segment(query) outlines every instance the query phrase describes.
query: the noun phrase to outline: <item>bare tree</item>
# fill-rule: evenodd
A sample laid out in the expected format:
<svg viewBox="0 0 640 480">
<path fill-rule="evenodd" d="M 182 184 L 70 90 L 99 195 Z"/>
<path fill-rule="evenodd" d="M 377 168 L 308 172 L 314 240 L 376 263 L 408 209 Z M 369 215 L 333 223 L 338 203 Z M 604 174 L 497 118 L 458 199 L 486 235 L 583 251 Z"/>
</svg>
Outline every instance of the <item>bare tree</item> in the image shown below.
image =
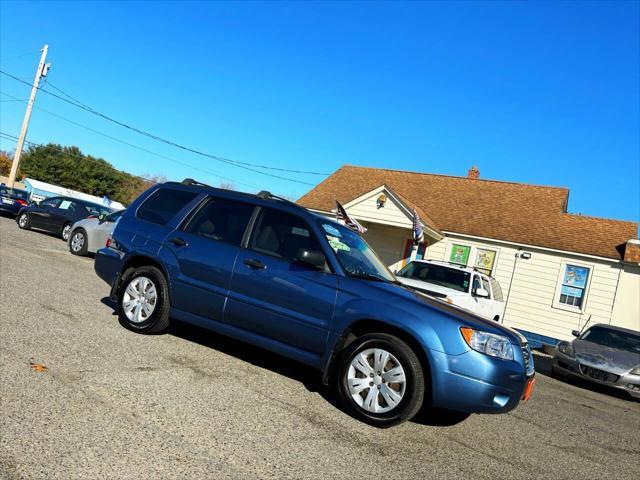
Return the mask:
<svg viewBox="0 0 640 480">
<path fill-rule="evenodd" d="M 234 184 L 232 182 L 221 180 L 219 183 L 218 188 L 222 189 L 231 190 L 235 190 L 236 188 Z"/>
</svg>

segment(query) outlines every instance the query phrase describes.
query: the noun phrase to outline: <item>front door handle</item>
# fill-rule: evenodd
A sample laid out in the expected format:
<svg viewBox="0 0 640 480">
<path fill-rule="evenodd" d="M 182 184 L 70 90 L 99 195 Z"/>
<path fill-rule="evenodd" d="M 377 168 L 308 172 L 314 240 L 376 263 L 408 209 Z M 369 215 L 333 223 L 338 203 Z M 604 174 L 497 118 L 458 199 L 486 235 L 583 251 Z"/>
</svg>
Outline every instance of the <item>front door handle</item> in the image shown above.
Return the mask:
<svg viewBox="0 0 640 480">
<path fill-rule="evenodd" d="M 244 259 L 244 264 L 252 268 L 259 269 L 265 269 L 266 265 L 262 262 L 258 260 L 254 259 Z"/>
<path fill-rule="evenodd" d="M 169 241 L 178 247 L 187 246 L 187 242 L 183 239 L 178 237 L 171 237 Z"/>
</svg>

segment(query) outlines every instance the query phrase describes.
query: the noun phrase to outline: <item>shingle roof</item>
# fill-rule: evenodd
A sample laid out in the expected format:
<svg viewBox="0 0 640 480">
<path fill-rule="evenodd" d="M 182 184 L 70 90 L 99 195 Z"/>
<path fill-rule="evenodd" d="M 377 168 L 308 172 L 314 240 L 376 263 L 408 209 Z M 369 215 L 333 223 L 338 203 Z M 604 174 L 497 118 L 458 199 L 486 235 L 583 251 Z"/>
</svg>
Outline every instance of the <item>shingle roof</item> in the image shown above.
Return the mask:
<svg viewBox="0 0 640 480">
<path fill-rule="evenodd" d="M 611 258 L 620 259 L 621 253 L 616 247 L 637 236 L 638 223 L 576 215 L 566 213 L 568 201 L 569 189 L 562 187 L 553 187 L 507 182 L 353 166 L 345 165 L 298 200 L 299 205 L 318 210 L 329 211 L 334 207 L 335 198 L 344 204 L 384 184 L 410 204 L 415 206 L 441 230 L 507 241 Z"/>
</svg>

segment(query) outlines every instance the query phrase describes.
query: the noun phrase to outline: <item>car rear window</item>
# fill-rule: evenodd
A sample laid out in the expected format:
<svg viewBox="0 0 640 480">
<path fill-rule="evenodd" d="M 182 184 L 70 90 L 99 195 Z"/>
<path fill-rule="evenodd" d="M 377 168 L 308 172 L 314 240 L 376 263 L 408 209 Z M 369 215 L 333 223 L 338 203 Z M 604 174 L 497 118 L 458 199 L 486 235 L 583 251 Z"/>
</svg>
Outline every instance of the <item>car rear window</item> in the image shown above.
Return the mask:
<svg viewBox="0 0 640 480">
<path fill-rule="evenodd" d="M 164 225 L 168 223 L 175 215 L 199 194 L 195 192 L 162 188 L 153 193 L 138 209 L 137 214 L 138 218 L 154 223 Z"/>
</svg>

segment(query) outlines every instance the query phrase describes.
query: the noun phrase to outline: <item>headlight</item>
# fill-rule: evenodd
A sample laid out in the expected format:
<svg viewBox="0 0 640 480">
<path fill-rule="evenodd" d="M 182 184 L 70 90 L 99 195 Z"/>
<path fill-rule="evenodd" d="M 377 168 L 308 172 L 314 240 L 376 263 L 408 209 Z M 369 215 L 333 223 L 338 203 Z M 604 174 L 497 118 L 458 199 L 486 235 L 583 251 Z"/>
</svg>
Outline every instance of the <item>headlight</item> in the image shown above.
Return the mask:
<svg viewBox="0 0 640 480">
<path fill-rule="evenodd" d="M 630 371 L 630 374 L 635 375 L 640 375 L 640 366 L 635 368 Z"/>
<path fill-rule="evenodd" d="M 560 342 L 557 347 L 560 352 L 565 355 L 570 357 L 574 357 L 575 356 L 572 344 L 571 344 L 567 342 Z"/>
<path fill-rule="evenodd" d="M 473 350 L 495 357 L 507 360 L 514 360 L 513 346 L 507 337 L 502 336 L 486 332 L 479 331 L 466 327 L 461 327 L 460 331 L 466 342 Z"/>
</svg>

